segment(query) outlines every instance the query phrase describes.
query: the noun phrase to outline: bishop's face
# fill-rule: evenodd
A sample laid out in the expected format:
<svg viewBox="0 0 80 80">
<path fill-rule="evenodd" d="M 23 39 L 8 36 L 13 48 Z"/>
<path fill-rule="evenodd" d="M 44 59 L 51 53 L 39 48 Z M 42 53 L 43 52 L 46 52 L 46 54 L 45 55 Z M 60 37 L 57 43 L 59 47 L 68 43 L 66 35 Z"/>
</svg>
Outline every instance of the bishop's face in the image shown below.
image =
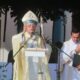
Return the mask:
<svg viewBox="0 0 80 80">
<path fill-rule="evenodd" d="M 35 32 L 36 28 L 37 25 L 32 23 L 28 23 L 24 25 L 23 29 L 24 31 L 30 33 L 28 34 L 33 34 L 31 33 Z"/>
</svg>

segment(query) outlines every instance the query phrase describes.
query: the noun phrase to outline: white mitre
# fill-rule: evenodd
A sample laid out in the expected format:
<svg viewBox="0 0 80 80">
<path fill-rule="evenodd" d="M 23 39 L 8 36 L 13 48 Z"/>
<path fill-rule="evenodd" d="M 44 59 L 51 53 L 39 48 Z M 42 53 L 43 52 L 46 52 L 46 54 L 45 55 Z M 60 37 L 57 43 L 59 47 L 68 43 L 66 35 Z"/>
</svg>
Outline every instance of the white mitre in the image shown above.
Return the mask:
<svg viewBox="0 0 80 80">
<path fill-rule="evenodd" d="M 24 23 L 30 23 L 28 22 L 34 23 L 38 23 L 38 19 L 36 15 L 31 11 L 30 10 L 23 16 L 22 21 Z"/>
</svg>

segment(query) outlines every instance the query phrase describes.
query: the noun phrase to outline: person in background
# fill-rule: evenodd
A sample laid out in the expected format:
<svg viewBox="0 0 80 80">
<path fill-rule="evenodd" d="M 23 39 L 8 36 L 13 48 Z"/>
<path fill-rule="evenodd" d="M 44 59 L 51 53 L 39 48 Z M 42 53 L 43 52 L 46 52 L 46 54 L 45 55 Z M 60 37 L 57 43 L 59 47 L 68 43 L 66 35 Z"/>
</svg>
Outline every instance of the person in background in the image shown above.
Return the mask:
<svg viewBox="0 0 80 80">
<path fill-rule="evenodd" d="M 79 65 L 75 67 L 73 67 L 73 58 L 75 57 L 74 54 L 79 54 L 80 52 L 80 40 L 79 42 L 80 34 L 80 30 L 78 28 L 74 27 L 73 26 L 71 34 L 71 38 L 67 41 L 64 42 L 62 48 L 61 47 L 62 52 L 60 54 L 60 72 L 61 70 L 60 80 L 80 80 L 80 71 L 78 70 L 79 66 Z"/>
<path fill-rule="evenodd" d="M 40 62 L 38 63 L 36 62 L 35 64 L 31 58 L 30 58 L 26 60 L 25 52 L 25 48 L 45 48 L 44 45 L 43 41 L 44 42 L 41 36 L 35 33 L 38 22 L 39 22 L 37 16 L 30 10 L 23 16 L 22 20 L 23 24 L 23 31 L 20 33 L 13 36 L 12 37 L 12 42 L 13 52 L 13 56 L 16 55 L 14 58 L 15 62 L 14 60 L 13 76 L 13 80 L 43 80 L 43 78 L 46 80 L 51 80 L 48 69 L 48 63 L 46 55 L 44 60 L 42 60 L 45 66 L 43 68 L 42 66 L 43 73 L 40 73 L 40 75 L 37 71 L 37 74 L 35 74 L 37 70 L 37 69 L 36 65 L 40 67 Z M 18 51 L 18 54 L 15 53 Z M 35 60 L 39 61 L 36 59 L 35 59 Z M 22 48 L 20 47 L 23 46 Z M 41 77 L 44 76 L 46 77 Z M 31 72 L 31 76 L 30 74 Z M 29 63 L 31 64 L 28 64 Z"/>
</svg>

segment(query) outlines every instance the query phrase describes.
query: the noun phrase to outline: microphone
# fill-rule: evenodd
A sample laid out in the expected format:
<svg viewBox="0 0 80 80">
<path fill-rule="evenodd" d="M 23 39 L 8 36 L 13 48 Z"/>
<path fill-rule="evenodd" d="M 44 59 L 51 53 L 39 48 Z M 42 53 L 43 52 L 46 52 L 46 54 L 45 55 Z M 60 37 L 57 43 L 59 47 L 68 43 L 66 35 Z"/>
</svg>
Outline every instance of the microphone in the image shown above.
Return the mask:
<svg viewBox="0 0 80 80">
<path fill-rule="evenodd" d="M 23 46 L 29 41 L 27 40 L 31 39 L 34 33 L 32 31 L 32 34 L 28 37 L 26 41 L 25 40 L 24 32 L 25 33 L 24 31 L 22 34 L 22 39 L 21 46 L 25 47 Z"/>
<path fill-rule="evenodd" d="M 24 35 L 23 33 L 22 35 L 22 39 L 21 46 L 25 47 L 23 46 L 27 45 L 27 47 L 32 48 L 34 47 L 30 47 L 34 45 L 35 44 L 31 41 L 35 41 L 36 40 L 36 36 L 35 35 L 34 36 L 35 32 L 33 32 L 30 34 L 31 35 L 27 37 L 26 41 L 25 42 Z M 30 40 L 30 41 L 29 42 L 29 40 Z"/>
</svg>

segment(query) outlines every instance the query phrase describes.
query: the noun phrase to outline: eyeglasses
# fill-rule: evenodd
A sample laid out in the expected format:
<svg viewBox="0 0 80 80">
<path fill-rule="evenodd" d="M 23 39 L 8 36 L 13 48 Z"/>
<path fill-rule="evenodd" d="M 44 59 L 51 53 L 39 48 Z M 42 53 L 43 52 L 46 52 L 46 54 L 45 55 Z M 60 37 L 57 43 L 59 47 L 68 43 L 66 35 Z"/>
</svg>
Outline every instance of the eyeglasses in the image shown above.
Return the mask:
<svg viewBox="0 0 80 80">
<path fill-rule="evenodd" d="M 37 25 L 33 23 L 27 23 L 27 26 L 31 26 L 36 27 Z"/>
</svg>

